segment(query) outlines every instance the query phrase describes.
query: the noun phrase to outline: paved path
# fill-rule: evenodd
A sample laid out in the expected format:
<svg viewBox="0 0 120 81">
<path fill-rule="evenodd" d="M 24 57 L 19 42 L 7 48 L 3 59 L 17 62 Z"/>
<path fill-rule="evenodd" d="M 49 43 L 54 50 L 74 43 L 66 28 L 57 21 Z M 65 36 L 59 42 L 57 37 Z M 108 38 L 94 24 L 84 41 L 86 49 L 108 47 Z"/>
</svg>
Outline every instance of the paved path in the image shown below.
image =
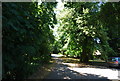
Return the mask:
<svg viewBox="0 0 120 81">
<path fill-rule="evenodd" d="M 90 80 L 96 79 L 107 80 L 114 79 L 118 80 L 119 70 L 120 69 L 115 69 L 111 68 L 113 69 L 107 68 L 108 69 L 100 68 L 87 68 L 86 67 L 84 68 L 85 67 L 81 68 L 71 67 L 67 65 L 70 63 L 64 63 L 63 64 L 62 59 L 58 58 L 56 58 L 56 64 L 52 71 L 46 78 L 47 79 L 92 79 Z"/>
</svg>

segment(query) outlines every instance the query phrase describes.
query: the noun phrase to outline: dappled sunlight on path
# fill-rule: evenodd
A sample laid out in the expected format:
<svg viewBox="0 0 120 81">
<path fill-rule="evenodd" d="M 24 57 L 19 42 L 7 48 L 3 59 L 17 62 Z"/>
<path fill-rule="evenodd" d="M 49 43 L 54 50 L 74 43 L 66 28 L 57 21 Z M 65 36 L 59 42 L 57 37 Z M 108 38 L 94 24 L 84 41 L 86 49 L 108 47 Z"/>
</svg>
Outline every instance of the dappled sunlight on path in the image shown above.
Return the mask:
<svg viewBox="0 0 120 81">
<path fill-rule="evenodd" d="M 107 79 L 107 77 L 104 77 L 99 75 L 86 73 L 79 72 L 75 70 L 70 68 L 66 65 L 62 64 L 57 64 L 55 68 L 54 69 L 46 79 Z"/>
<path fill-rule="evenodd" d="M 118 70 L 107 69 L 97 68 L 88 68 L 90 67 L 86 68 L 87 67 L 83 68 L 73 67 L 74 66 L 77 64 L 67 63 L 63 63 L 62 59 L 58 58 L 55 58 L 56 60 L 55 66 L 50 73 L 45 79 L 96 79 L 107 80 L 109 81 L 109 79 L 118 79 Z"/>
</svg>

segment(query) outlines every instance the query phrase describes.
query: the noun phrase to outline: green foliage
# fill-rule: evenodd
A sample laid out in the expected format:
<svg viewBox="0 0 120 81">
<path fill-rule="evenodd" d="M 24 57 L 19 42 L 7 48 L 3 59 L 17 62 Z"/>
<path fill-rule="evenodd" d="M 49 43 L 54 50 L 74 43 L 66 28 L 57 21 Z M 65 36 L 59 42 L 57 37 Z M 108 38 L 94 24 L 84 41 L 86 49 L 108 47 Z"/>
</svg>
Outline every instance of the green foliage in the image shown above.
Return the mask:
<svg viewBox="0 0 120 81">
<path fill-rule="evenodd" d="M 54 37 L 52 33 L 53 33 L 50 29 L 50 27 L 53 27 L 53 24 L 56 23 L 55 16 L 55 14 L 53 10 L 53 7 L 55 7 L 56 3 L 41 3 L 41 5 L 38 5 L 38 3 L 34 3 L 30 2 L 32 3 L 3 3 L 2 11 L 3 17 L 2 16 L 3 24 L 3 28 L 2 32 L 3 36 L 3 46 L 2 44 L 3 50 L 3 78 L 20 79 L 26 78 L 34 72 L 38 66 L 50 60 L 50 52 L 53 50 L 51 49 L 53 45 L 52 45 L 54 41 Z"/>
<path fill-rule="evenodd" d="M 107 32 L 107 28 L 101 20 L 99 19 L 100 15 L 100 6 L 98 4 L 100 3 L 90 2 L 92 3 L 86 2 L 75 3 L 73 2 L 69 2 L 65 4 L 65 8 L 58 16 L 58 18 L 60 22 L 60 26 L 58 30 L 58 34 L 60 32 L 59 36 L 61 40 L 61 43 L 63 47 L 62 49 L 67 52 L 64 53 L 68 56 L 68 55 L 73 56 L 80 57 L 80 60 L 83 62 L 88 62 L 89 59 L 93 59 L 93 52 L 98 49 L 99 50 L 100 50 L 102 54 L 101 57 L 106 57 L 103 59 L 106 59 L 108 55 L 109 57 L 110 52 L 113 53 L 115 52 L 110 48 L 108 41 L 109 39 Z M 95 40 L 96 38 L 100 39 L 100 42 L 98 44 Z"/>
<path fill-rule="evenodd" d="M 115 52 L 119 53 L 118 47 L 119 49 L 120 45 L 120 27 L 119 29 L 120 23 L 120 4 L 119 6 L 120 2 L 115 3 L 117 2 L 111 2 L 113 3 L 109 2 L 101 6 L 100 17 L 99 17 L 104 26 L 108 29 L 107 34 L 108 32 L 108 37 L 110 38 L 109 42 L 110 46 L 114 49 Z"/>
</svg>

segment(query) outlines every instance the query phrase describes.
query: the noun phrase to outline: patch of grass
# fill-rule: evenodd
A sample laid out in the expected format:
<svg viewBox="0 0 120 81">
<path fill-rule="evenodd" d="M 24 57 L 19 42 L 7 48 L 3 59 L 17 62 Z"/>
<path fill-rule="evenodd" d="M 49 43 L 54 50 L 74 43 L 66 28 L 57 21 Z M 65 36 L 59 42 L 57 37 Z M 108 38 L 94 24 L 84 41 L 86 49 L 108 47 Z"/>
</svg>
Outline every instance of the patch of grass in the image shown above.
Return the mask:
<svg viewBox="0 0 120 81">
<path fill-rule="evenodd" d="M 89 60 L 89 62 L 106 62 L 103 60 L 97 59 L 95 60 Z"/>
<path fill-rule="evenodd" d="M 80 59 L 72 58 L 61 58 L 64 64 L 65 63 L 71 63 L 76 65 L 73 67 L 80 67 L 78 68 L 89 67 L 101 67 L 106 66 L 106 62 L 103 60 L 89 60 L 89 62 L 88 63 L 84 63 L 80 62 Z"/>
<path fill-rule="evenodd" d="M 80 63 L 80 59 L 70 58 L 60 58 L 62 59 L 64 63 Z"/>
<path fill-rule="evenodd" d="M 106 62 L 103 60 L 98 60 L 100 59 L 96 60 L 89 60 L 89 63 L 88 64 L 96 66 L 106 66 Z"/>
</svg>

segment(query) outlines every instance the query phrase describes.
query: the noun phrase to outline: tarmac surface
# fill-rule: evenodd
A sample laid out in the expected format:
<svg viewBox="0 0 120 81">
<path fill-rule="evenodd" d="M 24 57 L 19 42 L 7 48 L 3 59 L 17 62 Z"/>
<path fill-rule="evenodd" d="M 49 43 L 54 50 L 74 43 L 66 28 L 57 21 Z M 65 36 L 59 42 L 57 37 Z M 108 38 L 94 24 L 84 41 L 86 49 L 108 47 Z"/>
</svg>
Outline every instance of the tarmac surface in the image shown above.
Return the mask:
<svg viewBox="0 0 120 81">
<path fill-rule="evenodd" d="M 91 80 L 89 81 L 94 80 L 99 80 L 103 81 L 103 80 L 107 81 L 111 81 L 112 80 L 116 81 L 120 80 L 120 69 L 113 68 L 109 68 L 93 67 L 94 68 L 88 67 L 81 67 L 83 68 L 75 67 L 70 67 L 75 64 L 69 63 L 64 63 L 59 57 L 63 56 L 62 55 L 52 54 L 52 56 L 55 60 L 56 58 L 56 62 L 55 66 L 50 73 L 45 79 L 66 79 L 71 80 L 78 79 L 78 80 L 80 79 Z"/>
</svg>

